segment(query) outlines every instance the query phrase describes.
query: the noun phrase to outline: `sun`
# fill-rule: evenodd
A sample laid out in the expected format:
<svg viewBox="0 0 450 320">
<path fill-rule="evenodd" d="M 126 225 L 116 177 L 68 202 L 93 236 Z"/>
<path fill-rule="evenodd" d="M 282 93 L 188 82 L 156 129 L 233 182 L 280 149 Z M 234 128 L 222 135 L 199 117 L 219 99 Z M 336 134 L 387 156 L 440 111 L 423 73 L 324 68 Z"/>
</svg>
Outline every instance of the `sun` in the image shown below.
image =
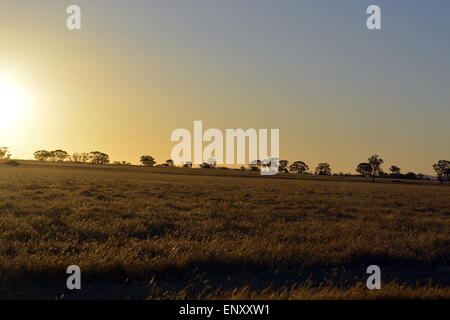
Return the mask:
<svg viewBox="0 0 450 320">
<path fill-rule="evenodd" d="M 25 106 L 26 98 L 25 92 L 21 88 L 19 84 L 15 81 L 4 76 L 0 76 L 0 128 L 9 128 L 17 124 Z"/>
</svg>

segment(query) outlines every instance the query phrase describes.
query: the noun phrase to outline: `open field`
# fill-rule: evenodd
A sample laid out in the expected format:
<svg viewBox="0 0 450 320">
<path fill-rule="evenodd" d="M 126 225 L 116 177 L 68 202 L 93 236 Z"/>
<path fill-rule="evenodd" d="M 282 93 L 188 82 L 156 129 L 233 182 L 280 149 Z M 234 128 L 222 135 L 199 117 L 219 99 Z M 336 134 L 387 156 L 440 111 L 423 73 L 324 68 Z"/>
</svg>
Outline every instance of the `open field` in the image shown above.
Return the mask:
<svg viewBox="0 0 450 320">
<path fill-rule="evenodd" d="M 21 165 L 16 167 L 0 162 L 0 298 L 128 298 L 173 299 L 194 298 L 349 299 L 382 298 L 450 298 L 450 187 L 433 182 L 408 182 L 397 184 L 384 179 L 373 185 L 363 178 L 347 177 L 299 177 L 289 176 L 261 177 L 255 173 L 238 171 L 100 166 L 20 161 Z M 365 286 L 366 268 L 374 263 L 382 268 L 382 290 L 369 291 Z M 66 290 L 66 267 L 75 264 L 82 269 L 82 290 L 77 292 Z"/>
</svg>

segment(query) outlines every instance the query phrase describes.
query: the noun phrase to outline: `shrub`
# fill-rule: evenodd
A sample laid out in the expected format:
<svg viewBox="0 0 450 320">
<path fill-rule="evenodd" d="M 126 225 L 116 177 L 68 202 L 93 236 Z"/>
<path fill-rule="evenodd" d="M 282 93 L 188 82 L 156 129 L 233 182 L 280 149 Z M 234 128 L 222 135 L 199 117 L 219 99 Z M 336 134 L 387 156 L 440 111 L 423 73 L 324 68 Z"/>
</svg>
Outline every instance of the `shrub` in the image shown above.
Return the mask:
<svg viewBox="0 0 450 320">
<path fill-rule="evenodd" d="M 14 160 L 11 160 L 5 163 L 6 165 L 15 166 L 19 166 L 20 164 L 20 163 Z"/>
</svg>

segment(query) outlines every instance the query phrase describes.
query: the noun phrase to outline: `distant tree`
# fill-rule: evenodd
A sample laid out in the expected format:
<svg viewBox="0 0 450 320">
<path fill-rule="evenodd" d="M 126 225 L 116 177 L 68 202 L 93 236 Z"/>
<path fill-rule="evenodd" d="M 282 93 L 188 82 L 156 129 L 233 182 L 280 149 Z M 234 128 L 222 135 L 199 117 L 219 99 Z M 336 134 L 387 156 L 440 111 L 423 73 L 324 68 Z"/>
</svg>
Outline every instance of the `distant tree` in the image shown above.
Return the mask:
<svg viewBox="0 0 450 320">
<path fill-rule="evenodd" d="M 416 180 L 418 179 L 417 175 L 413 172 L 409 172 L 405 174 L 404 178 L 407 179 L 412 180 Z"/>
<path fill-rule="evenodd" d="M 168 167 L 174 167 L 175 165 L 174 166 L 174 161 L 171 159 L 167 160 L 166 159 L 166 163 Z"/>
<path fill-rule="evenodd" d="M 366 177 L 372 173 L 372 166 L 368 163 L 361 163 L 357 166 L 356 170 L 358 173 L 365 177 Z"/>
<path fill-rule="evenodd" d="M 20 163 L 14 160 L 10 160 L 8 161 L 4 164 L 11 166 L 19 166 L 20 164 Z"/>
<path fill-rule="evenodd" d="M 371 165 L 372 169 L 372 174 L 373 182 L 375 182 L 375 176 L 381 172 L 382 172 L 381 165 L 383 164 L 384 160 L 379 156 L 375 154 L 376 155 L 372 155 L 369 159 L 368 157 L 368 163 Z"/>
<path fill-rule="evenodd" d="M 70 160 L 73 162 L 77 162 L 76 163 L 82 162 L 80 160 L 80 153 L 74 153 L 70 156 Z"/>
<path fill-rule="evenodd" d="M 279 172 L 281 172 L 288 173 L 289 171 L 289 161 L 287 160 L 280 160 L 279 163 Z"/>
<path fill-rule="evenodd" d="M 401 172 L 401 169 L 398 167 L 394 165 L 392 166 L 391 166 L 389 170 L 390 170 L 393 176 L 398 177 L 398 176 Z"/>
<path fill-rule="evenodd" d="M 115 161 L 114 160 L 113 165 L 118 165 L 127 166 L 131 165 L 131 163 L 126 161 Z"/>
<path fill-rule="evenodd" d="M 84 152 L 80 154 L 80 159 L 82 163 L 85 163 L 89 161 L 90 159 L 90 154 L 85 152 Z"/>
<path fill-rule="evenodd" d="M 34 158 L 39 161 L 44 161 L 48 160 L 51 156 L 51 153 L 49 151 L 45 150 L 41 150 L 34 152 Z"/>
<path fill-rule="evenodd" d="M 163 164 L 157 164 L 153 167 L 164 167 L 168 168 L 170 166 L 166 163 L 161 163 Z"/>
<path fill-rule="evenodd" d="M 110 163 L 109 155 L 98 151 L 94 151 L 89 153 L 89 158 L 92 164 L 106 164 Z"/>
<path fill-rule="evenodd" d="M 89 161 L 89 153 L 85 152 L 81 153 L 81 162 L 83 162 L 84 163 Z"/>
<path fill-rule="evenodd" d="M 57 149 L 59 150 L 50 151 L 50 159 L 53 161 L 62 161 L 66 160 L 69 156 L 69 155 L 66 151 Z"/>
<path fill-rule="evenodd" d="M 385 172 L 384 171 L 381 167 L 378 174 L 380 177 L 385 177 L 389 175 Z"/>
<path fill-rule="evenodd" d="M 217 162 L 215 158 L 209 158 L 206 163 L 210 165 L 212 168 L 216 168 L 217 164 Z"/>
<path fill-rule="evenodd" d="M 289 166 L 290 170 L 291 171 L 298 174 L 305 174 L 309 171 L 309 167 L 305 162 L 301 161 L 296 161 Z"/>
<path fill-rule="evenodd" d="M 264 159 L 258 164 L 260 165 L 260 169 L 263 173 L 270 174 L 275 174 L 281 170 L 279 170 L 280 166 L 280 162 L 279 158 L 275 157 L 270 158 Z"/>
<path fill-rule="evenodd" d="M 10 159 L 11 155 L 11 153 L 9 151 L 8 147 L 0 147 L 0 159 Z"/>
<path fill-rule="evenodd" d="M 434 163 L 433 167 L 437 174 L 440 182 L 442 184 L 446 177 L 447 177 L 447 179 L 450 174 L 450 161 L 446 160 L 439 160 L 435 165 Z"/>
<path fill-rule="evenodd" d="M 248 165 L 251 171 L 259 171 L 262 165 L 261 161 L 259 160 L 252 160 L 254 161 L 250 161 Z"/>
<path fill-rule="evenodd" d="M 200 168 L 207 169 L 212 169 L 216 168 L 217 164 L 217 161 L 213 158 L 209 158 L 207 161 L 201 164 L 200 163 Z"/>
<path fill-rule="evenodd" d="M 74 153 L 71 157 L 72 161 L 74 162 L 81 163 L 85 163 L 89 161 L 90 159 L 90 157 L 89 153 Z"/>
<path fill-rule="evenodd" d="M 143 155 L 142 157 L 141 155 L 140 161 L 144 166 L 153 167 L 156 163 L 155 159 L 151 156 L 147 155 Z"/>
<path fill-rule="evenodd" d="M 186 168 L 192 168 L 192 162 L 190 161 L 188 161 L 184 163 L 183 167 Z"/>
<path fill-rule="evenodd" d="M 319 163 L 315 170 L 315 174 L 318 175 L 331 175 L 331 169 L 330 164 L 326 163 Z"/>
</svg>

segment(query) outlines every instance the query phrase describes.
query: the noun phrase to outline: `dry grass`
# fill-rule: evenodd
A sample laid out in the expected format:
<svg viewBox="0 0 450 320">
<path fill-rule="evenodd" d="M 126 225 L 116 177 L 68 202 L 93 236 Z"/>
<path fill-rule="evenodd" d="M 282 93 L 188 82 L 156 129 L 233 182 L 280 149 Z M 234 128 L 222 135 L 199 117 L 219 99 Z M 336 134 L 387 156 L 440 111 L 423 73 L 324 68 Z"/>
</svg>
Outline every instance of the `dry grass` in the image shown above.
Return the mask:
<svg viewBox="0 0 450 320">
<path fill-rule="evenodd" d="M 186 298 L 229 299 L 305 299 L 450 298 L 450 188 L 432 183 L 415 184 L 369 183 L 360 178 L 296 179 L 289 177 L 264 178 L 251 173 L 225 170 L 151 169 L 146 168 L 55 164 L 24 162 L 16 167 L 0 164 L 0 298 L 121 298 L 182 299 Z M 75 293 L 65 289 L 66 276 L 65 269 L 73 263 L 82 268 L 83 290 Z M 377 263 L 382 269 L 383 287 L 376 292 L 365 289 L 366 267 Z"/>
</svg>

